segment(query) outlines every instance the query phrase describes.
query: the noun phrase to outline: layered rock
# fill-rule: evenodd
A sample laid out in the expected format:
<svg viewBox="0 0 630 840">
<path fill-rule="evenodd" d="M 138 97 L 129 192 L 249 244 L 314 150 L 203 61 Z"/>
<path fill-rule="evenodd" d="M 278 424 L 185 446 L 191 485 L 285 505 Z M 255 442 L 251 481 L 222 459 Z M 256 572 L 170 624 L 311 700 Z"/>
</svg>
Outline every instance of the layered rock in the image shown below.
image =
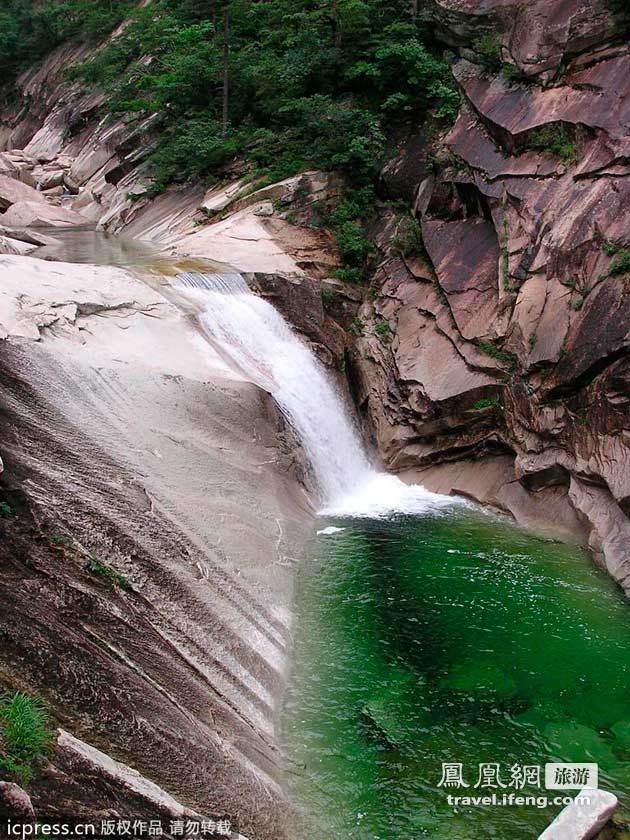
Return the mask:
<svg viewBox="0 0 630 840">
<path fill-rule="evenodd" d="M 285 835 L 287 807 L 279 784 L 281 769 L 274 734 L 276 707 L 282 688 L 291 636 L 292 565 L 309 527 L 310 503 L 295 479 L 294 449 L 286 444 L 284 426 L 268 395 L 230 371 L 194 327 L 191 307 L 153 280 L 155 288 L 126 271 L 3 256 L 0 316 L 3 341 L 0 388 L 3 475 L 0 491 L 3 504 L 0 591 L 0 680 L 2 691 L 24 690 L 42 696 L 55 722 L 70 733 L 36 769 L 28 790 L 37 813 L 61 818 L 100 814 L 119 806 L 123 815 L 161 815 L 176 806 L 205 815 L 229 814 L 247 837 L 276 839 Z M 141 774 L 142 791 L 129 790 L 133 775 L 124 764 Z M 146 800 L 159 788 L 160 804 Z"/>
<path fill-rule="evenodd" d="M 376 300 L 364 306 L 362 330 L 355 351 L 355 389 L 366 423 L 388 466 L 441 491 L 463 492 L 502 507 L 529 524 L 548 520 L 565 535 L 585 529 L 598 560 L 630 591 L 629 470 L 629 274 L 614 262 L 628 250 L 630 96 L 627 84 L 630 56 L 607 9 L 594 2 L 520 3 L 436 0 L 433 10 L 445 40 L 458 51 L 452 68 L 464 98 L 459 116 L 449 135 L 433 145 L 433 164 L 428 166 L 429 149 L 412 134 L 382 175 L 388 195 L 412 198 L 426 255 L 402 256 L 399 219 L 385 219 L 376 234 L 382 257 L 374 276 Z M 493 38 L 496 54 L 490 59 L 479 50 Z"/>
</svg>

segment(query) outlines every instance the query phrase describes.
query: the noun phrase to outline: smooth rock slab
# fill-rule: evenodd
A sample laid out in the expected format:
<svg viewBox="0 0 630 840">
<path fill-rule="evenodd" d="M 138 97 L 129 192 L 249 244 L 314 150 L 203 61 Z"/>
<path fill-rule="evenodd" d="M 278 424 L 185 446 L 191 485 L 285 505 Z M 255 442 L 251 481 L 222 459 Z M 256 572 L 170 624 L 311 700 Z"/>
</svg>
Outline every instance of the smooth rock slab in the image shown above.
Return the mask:
<svg viewBox="0 0 630 840">
<path fill-rule="evenodd" d="M 13 238 L 0 235 L 0 253 L 5 254 L 17 255 L 24 256 L 30 254 L 39 247 Z"/>
<path fill-rule="evenodd" d="M 600 790 L 584 788 L 576 797 L 572 803 L 564 808 L 549 827 L 539 836 L 538 840 L 588 840 L 596 835 L 608 821 L 614 812 L 618 804 L 617 798 L 614 794 Z M 590 801 L 588 805 L 579 800 L 583 797 L 588 797 Z"/>
<path fill-rule="evenodd" d="M 0 211 L 6 210 L 18 202 L 31 202 L 37 204 L 41 204 L 45 203 L 45 198 L 36 190 L 24 183 L 9 176 L 0 174 Z"/>
<path fill-rule="evenodd" d="M 56 228 L 79 227 L 93 227 L 89 220 L 74 211 L 44 203 L 46 199 L 42 197 L 42 203 L 27 201 L 21 201 L 14 204 L 0 217 L 0 221 L 3 225 L 18 227 L 47 227 Z"/>
</svg>

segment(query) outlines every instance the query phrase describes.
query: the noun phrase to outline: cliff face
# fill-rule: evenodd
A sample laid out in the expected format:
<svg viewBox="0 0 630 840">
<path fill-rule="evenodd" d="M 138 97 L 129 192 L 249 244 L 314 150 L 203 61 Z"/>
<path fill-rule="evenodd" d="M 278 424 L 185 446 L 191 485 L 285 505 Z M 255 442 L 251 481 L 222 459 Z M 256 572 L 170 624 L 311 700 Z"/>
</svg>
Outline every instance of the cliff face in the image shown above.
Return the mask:
<svg viewBox="0 0 630 840">
<path fill-rule="evenodd" d="M 578 535 L 584 527 L 596 556 L 626 589 L 630 589 L 629 403 L 630 399 L 628 259 L 630 56 L 614 16 L 593 0 L 517 3 L 503 0 L 435 2 L 444 38 L 456 52 L 452 68 L 464 98 L 458 119 L 446 138 L 429 139 L 420 132 L 401 140 L 398 156 L 383 172 L 383 187 L 390 196 L 412 200 L 425 250 L 405 247 L 400 222 L 391 214 L 375 230 L 380 257 L 375 273 L 376 299 L 362 307 L 363 334 L 356 340 L 354 354 L 355 389 L 363 417 L 388 467 L 443 491 L 461 491 L 510 511 L 522 522 L 552 525 L 559 533 Z M 378 335 L 372 328 L 385 319 L 390 326 Z"/>
<path fill-rule="evenodd" d="M 202 186 L 170 189 L 152 201 L 146 194 L 152 122 L 99 119 L 105 95 L 65 81 L 64 67 L 85 57 L 84 47 L 63 46 L 18 81 L 22 98 L 4 110 L 0 146 L 24 151 L 2 159 L 3 170 L 43 189 L 63 210 L 107 229 L 156 239 L 185 253 L 227 261 L 246 272 L 280 273 L 291 282 L 267 280 L 261 286 L 316 344 L 323 359 L 342 368 L 345 349 L 352 345 L 348 369 L 366 431 L 389 468 L 444 492 L 459 491 L 506 510 L 527 524 L 549 525 L 560 535 L 588 539 L 599 561 L 627 588 L 630 582 L 624 562 L 628 537 L 628 235 L 628 50 L 623 10 L 612 0 L 559 0 L 524 4 L 508 0 L 434 0 L 425 7 L 453 55 L 452 70 L 463 97 L 458 120 L 445 138 L 429 126 L 396 126 L 397 152 L 382 174 L 383 197 L 409 203 L 419 224 L 418 232 L 406 230 L 394 213 L 386 209 L 371 234 L 379 248 L 370 292 L 356 320 L 356 290 L 327 285 L 320 300 L 320 282 L 336 267 L 331 237 L 307 224 L 303 199 L 325 203 L 339 191 L 337 179 L 317 172 L 260 190 L 238 179 L 205 192 Z M 42 209 L 18 200 L 7 217 L 20 228 Z M 21 253 L 29 247 L 9 233 L 1 248 Z M 75 217 L 50 222 L 77 224 Z"/>
<path fill-rule="evenodd" d="M 287 807 L 280 786 L 281 762 L 274 740 L 274 723 L 291 643 L 292 564 L 310 527 L 308 500 L 296 481 L 279 414 L 267 394 L 229 371 L 195 328 L 186 309 L 125 270 L 47 262 L 18 256 L 1 256 L 0 322 L 3 332 L 0 372 L 0 434 L 2 441 L 0 584 L 0 690 L 40 695 L 61 730 L 52 752 L 37 762 L 28 788 L 36 813 L 62 818 L 134 816 L 229 815 L 247 837 L 284 837 Z M 0 808 L 6 807 L 6 790 L 0 789 Z"/>
</svg>

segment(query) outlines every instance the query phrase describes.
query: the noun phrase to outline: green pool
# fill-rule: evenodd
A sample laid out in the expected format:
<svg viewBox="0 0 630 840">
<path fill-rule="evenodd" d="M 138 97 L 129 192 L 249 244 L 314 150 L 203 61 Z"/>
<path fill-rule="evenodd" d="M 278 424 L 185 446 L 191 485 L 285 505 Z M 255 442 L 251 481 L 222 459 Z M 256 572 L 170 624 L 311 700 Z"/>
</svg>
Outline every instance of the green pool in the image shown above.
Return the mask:
<svg viewBox="0 0 630 840">
<path fill-rule="evenodd" d="M 620 590 L 578 548 L 537 538 L 496 517 L 462 509 L 438 515 L 388 520 L 323 521 L 319 528 L 334 525 L 345 530 L 317 538 L 302 569 L 298 607 L 296 664 L 286 699 L 282 727 L 294 797 L 304 812 L 305 836 L 320 839 L 409 840 L 428 837 L 438 840 L 516 840 L 536 838 L 562 806 L 452 806 L 446 796 L 513 792 L 523 795 L 572 795 L 544 789 L 544 764 L 549 761 L 598 762 L 601 787 L 618 793 L 623 806 L 630 804 L 630 608 Z M 441 783 L 445 764 L 459 764 L 468 789 L 447 789 Z M 488 788 L 489 770 L 478 788 L 480 765 L 498 764 L 500 788 Z M 541 785 L 532 776 L 523 788 L 517 768 L 542 766 Z"/>
</svg>

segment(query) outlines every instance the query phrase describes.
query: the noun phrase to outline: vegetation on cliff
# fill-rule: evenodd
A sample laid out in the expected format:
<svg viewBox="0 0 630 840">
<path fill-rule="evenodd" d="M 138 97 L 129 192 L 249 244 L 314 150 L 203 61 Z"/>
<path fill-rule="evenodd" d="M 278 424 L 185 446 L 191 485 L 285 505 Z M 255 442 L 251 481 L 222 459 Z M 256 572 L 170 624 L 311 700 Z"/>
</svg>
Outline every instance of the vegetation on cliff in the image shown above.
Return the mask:
<svg viewBox="0 0 630 840">
<path fill-rule="evenodd" d="M 274 180 L 310 167 L 337 168 L 363 184 L 372 178 L 385 152 L 385 124 L 395 119 L 416 117 L 430 109 L 440 121 L 454 118 L 459 101 L 448 66 L 436 48 L 430 23 L 404 0 L 272 0 L 263 3 L 246 0 L 161 0 L 131 10 L 129 0 L 114 0 L 108 5 L 91 0 L 49 0 L 43 3 L 11 1 L 0 21 L 0 66 L 7 72 L 32 61 L 65 38 L 101 38 L 126 16 L 129 22 L 123 31 L 70 73 L 91 83 L 107 86 L 113 93 L 107 107 L 114 113 L 160 114 L 160 144 L 153 160 L 158 185 L 210 175 L 237 155 Z"/>
<path fill-rule="evenodd" d="M 31 778 L 33 762 L 47 751 L 53 737 L 49 725 L 48 716 L 40 700 L 17 691 L 13 696 L 0 697 L 0 768 L 16 775 L 24 784 Z"/>
</svg>

